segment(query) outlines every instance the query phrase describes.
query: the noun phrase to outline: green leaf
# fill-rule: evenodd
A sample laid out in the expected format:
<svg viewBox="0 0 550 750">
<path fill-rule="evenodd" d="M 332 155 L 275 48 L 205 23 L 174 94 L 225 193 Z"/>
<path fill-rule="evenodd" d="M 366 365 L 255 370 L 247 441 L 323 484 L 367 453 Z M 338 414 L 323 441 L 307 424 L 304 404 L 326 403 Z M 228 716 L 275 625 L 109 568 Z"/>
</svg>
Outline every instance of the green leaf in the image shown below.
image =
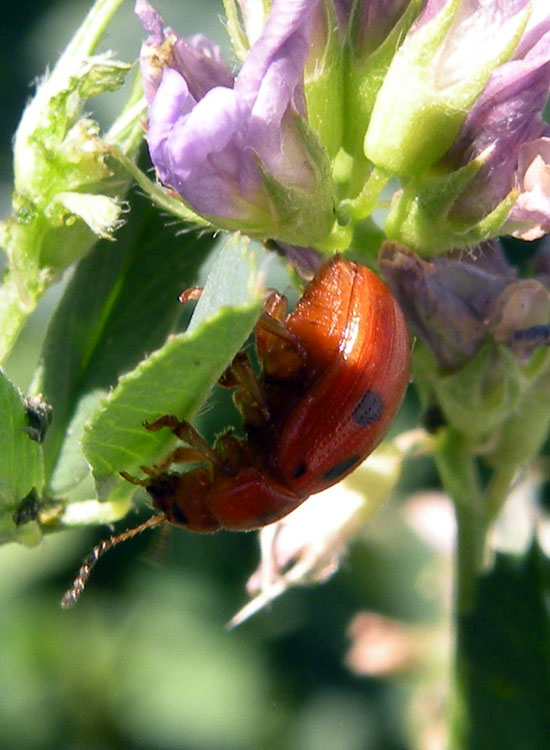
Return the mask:
<svg viewBox="0 0 550 750">
<path fill-rule="evenodd" d="M 210 321 L 203 323 L 194 333 L 175 336 L 159 351 L 154 353 L 132 373 L 123 377 L 115 390 L 84 433 L 84 450 L 97 478 L 123 470 L 136 470 L 140 464 L 149 464 L 159 457 L 173 438 L 168 430 L 157 433 L 148 432 L 143 427 L 144 421 L 150 421 L 164 414 L 175 414 L 181 418 L 189 419 L 206 398 L 210 390 L 240 347 L 253 326 L 260 308 L 257 303 L 244 308 L 232 310 L 225 309 Z"/>
<path fill-rule="evenodd" d="M 83 459 L 79 443 L 83 423 L 89 418 L 101 395 L 113 387 L 122 373 L 130 371 L 148 354 L 161 346 L 170 332 L 177 330 L 182 312 L 177 296 L 184 288 L 197 283 L 199 268 L 214 244 L 210 235 L 199 238 L 193 234 L 177 234 L 147 201 L 134 196 L 128 223 L 120 233 L 118 243 L 101 241 L 78 266 L 51 321 L 43 350 L 43 367 L 36 386 L 53 409 L 53 421 L 44 443 L 46 473 L 52 493 L 61 493 L 80 476 Z"/>
<path fill-rule="evenodd" d="M 251 285 L 253 264 L 242 241 L 238 239 L 226 242 L 207 281 L 203 296 L 187 333 L 174 336 L 160 349 L 140 364 L 134 372 L 121 378 L 119 384 L 84 431 L 84 451 L 93 469 L 101 498 L 113 492 L 133 492 L 133 487 L 117 478 L 120 470 L 137 471 L 139 466 L 151 464 L 166 452 L 173 437 L 168 429 L 153 433 L 145 430 L 142 424 L 165 414 L 174 414 L 183 419 L 189 419 L 206 398 L 212 387 L 244 342 L 256 321 L 261 305 L 261 299 Z M 212 318 L 212 309 L 218 310 Z M 227 307 L 231 303 L 240 307 Z"/>
<path fill-rule="evenodd" d="M 471 750 L 531 750 L 548 747 L 550 735 L 550 625 L 547 601 L 549 592 L 549 565 L 535 542 L 529 552 L 522 557 L 498 553 L 493 570 L 480 580 L 479 595 L 475 612 L 459 619 L 457 668 L 458 698 L 455 704 L 453 747 Z"/>
<path fill-rule="evenodd" d="M 33 488 L 40 494 L 43 486 L 43 470 L 41 446 L 25 431 L 29 424 L 26 411 L 26 403 L 17 389 L 0 370 L 0 444 L 3 448 L 0 452 L 0 541 L 12 540 L 16 535 L 16 525 L 13 519 L 13 514 Z"/>
</svg>

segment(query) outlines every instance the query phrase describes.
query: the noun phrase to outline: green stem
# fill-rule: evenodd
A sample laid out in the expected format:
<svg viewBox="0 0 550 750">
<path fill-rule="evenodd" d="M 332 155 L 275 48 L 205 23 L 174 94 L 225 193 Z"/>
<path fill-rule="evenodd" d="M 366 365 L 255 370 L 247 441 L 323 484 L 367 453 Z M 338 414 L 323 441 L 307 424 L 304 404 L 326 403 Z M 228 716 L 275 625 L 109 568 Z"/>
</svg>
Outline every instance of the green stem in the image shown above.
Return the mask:
<svg viewBox="0 0 550 750">
<path fill-rule="evenodd" d="M 141 78 L 139 74 L 135 77 L 133 86 L 129 97 L 121 112 L 111 126 L 105 137 L 106 142 L 117 146 L 126 156 L 133 157 L 137 155 L 143 143 L 144 122 L 147 114 L 146 105 L 142 91 Z"/>
<path fill-rule="evenodd" d="M 374 211 L 378 204 L 380 194 L 388 182 L 391 176 L 388 172 L 375 166 L 364 183 L 362 190 L 356 198 L 342 202 L 345 207 L 349 209 L 351 215 L 355 221 L 360 221 L 368 217 Z"/>
<path fill-rule="evenodd" d="M 34 215 L 27 219 L 26 204 L 14 193 L 13 205 L 14 213 L 6 222 L 2 222 L 0 229 L 0 244 L 7 255 L 7 268 L 4 273 L 0 290 L 0 363 L 5 361 L 27 319 L 35 309 L 37 302 L 47 287 L 48 279 L 45 274 L 41 274 L 36 255 L 36 247 L 40 247 L 43 240 L 45 223 L 42 217 Z"/>
<path fill-rule="evenodd" d="M 457 527 L 455 587 L 455 620 L 456 638 L 453 665 L 453 675 L 450 699 L 450 746 L 455 750 L 465 750 L 469 745 L 471 688 L 470 666 L 464 643 L 463 623 L 474 610 L 477 602 L 478 582 L 482 564 L 487 527 L 487 515 L 474 458 L 464 437 L 450 428 L 446 428 L 438 439 L 434 456 L 444 488 L 450 496 L 454 504 Z"/>
<path fill-rule="evenodd" d="M 316 247 L 324 252 L 343 252 L 350 246 L 353 235 L 353 228 L 351 224 L 341 225 L 336 221 L 329 235 Z"/>
<path fill-rule="evenodd" d="M 5 273 L 0 291 L 0 362 L 4 360 L 11 350 L 23 325 L 36 306 L 38 300 L 53 279 L 46 269 L 40 267 L 40 254 L 45 235 L 52 228 L 41 208 L 37 208 L 37 195 L 28 189 L 33 177 L 38 185 L 43 186 L 43 175 L 35 174 L 36 164 L 32 155 L 35 145 L 37 124 L 44 118 L 44 113 L 50 109 L 52 99 L 67 87 L 71 78 L 94 49 L 123 0 L 97 0 L 54 68 L 37 89 L 36 94 L 25 109 L 15 135 L 14 148 L 14 164 L 15 186 L 12 217 L 0 226 L 0 243 L 8 258 L 8 269 Z M 136 127 L 132 132 L 128 122 L 123 136 L 133 145 L 137 144 Z"/>
<path fill-rule="evenodd" d="M 462 615 L 471 611 L 475 606 L 477 590 L 477 581 L 482 566 L 487 524 L 487 518 L 484 499 L 477 474 L 474 458 L 464 437 L 449 428 L 442 435 L 436 448 L 435 459 L 444 487 L 454 503 L 457 525 L 456 575 L 455 602 L 457 614 Z"/>
<path fill-rule="evenodd" d="M 0 291 L 0 362 L 4 361 L 11 350 L 26 320 L 36 305 L 36 301 L 29 299 L 26 305 L 22 301 L 19 287 L 12 271 L 6 271 Z"/>
</svg>

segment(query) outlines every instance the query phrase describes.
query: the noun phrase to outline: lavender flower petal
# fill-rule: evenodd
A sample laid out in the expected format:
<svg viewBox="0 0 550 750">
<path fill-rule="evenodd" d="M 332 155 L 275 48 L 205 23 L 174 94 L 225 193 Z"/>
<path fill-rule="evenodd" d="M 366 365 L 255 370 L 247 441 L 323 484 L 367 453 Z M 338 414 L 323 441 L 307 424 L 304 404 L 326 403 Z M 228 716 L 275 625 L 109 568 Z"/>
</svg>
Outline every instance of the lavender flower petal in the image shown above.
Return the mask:
<svg viewBox="0 0 550 750">
<path fill-rule="evenodd" d="M 217 48 L 203 39 L 184 40 L 162 27 L 162 20 L 145 0 L 138 0 L 138 14 L 150 36 L 146 46 L 149 62 L 152 58 L 150 47 L 154 48 L 162 60 L 160 78 L 149 72 L 147 81 L 150 121 L 148 140 L 152 159 L 163 182 L 175 188 L 196 211 L 210 217 L 220 217 L 243 224 L 244 230 L 282 221 L 280 216 L 273 216 L 273 197 L 266 191 L 263 180 L 265 174 L 290 189 L 312 191 L 317 188 L 318 168 L 304 144 L 303 135 L 296 126 L 296 113 L 305 118 L 305 102 L 303 90 L 303 68 L 308 54 L 311 16 L 318 0 L 275 1 L 267 22 L 234 81 L 221 61 Z"/>
<path fill-rule="evenodd" d="M 198 101 L 208 91 L 216 86 L 233 87 L 233 75 L 223 59 L 219 46 L 202 35 L 195 35 L 189 39 L 185 39 L 176 34 L 172 29 L 163 27 L 163 20 L 159 13 L 145 0 L 136 0 L 135 10 L 144 29 L 150 34 L 143 46 L 140 57 L 140 64 L 146 100 L 151 104 L 162 77 L 162 71 L 165 66 L 173 68 L 181 74 L 187 82 L 192 96 Z"/>
<path fill-rule="evenodd" d="M 469 221 L 481 218 L 498 205 L 513 188 L 519 187 L 522 194 L 510 217 L 511 222 L 534 223 L 538 229 L 528 236 L 520 230 L 513 232 L 518 236 L 531 239 L 547 232 L 550 220 L 550 206 L 548 198 L 542 201 L 533 195 L 538 192 L 546 193 L 544 165 L 548 164 L 548 150 L 545 140 L 550 134 L 550 127 L 542 120 L 541 113 L 546 101 L 550 85 L 550 33 L 547 29 L 550 19 L 546 19 L 528 33 L 528 39 L 535 45 L 529 48 L 525 35 L 518 48 L 525 54 L 521 59 L 517 50 L 514 59 L 498 68 L 492 75 L 483 92 L 466 119 L 459 135 L 447 158 L 456 166 L 461 166 L 484 152 L 488 155 L 484 164 L 464 195 L 457 200 L 453 208 L 453 217 Z M 536 182 L 542 180 L 539 191 Z"/>
</svg>

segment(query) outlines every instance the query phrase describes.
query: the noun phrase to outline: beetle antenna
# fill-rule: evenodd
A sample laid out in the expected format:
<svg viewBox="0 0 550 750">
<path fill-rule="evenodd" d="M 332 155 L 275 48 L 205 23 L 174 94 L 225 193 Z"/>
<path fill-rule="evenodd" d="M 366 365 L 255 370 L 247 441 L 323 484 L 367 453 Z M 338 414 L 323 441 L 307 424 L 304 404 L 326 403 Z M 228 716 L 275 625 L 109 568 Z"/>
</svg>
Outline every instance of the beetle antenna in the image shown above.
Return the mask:
<svg viewBox="0 0 550 750">
<path fill-rule="evenodd" d="M 127 530 L 118 535 L 114 536 L 102 541 L 92 549 L 82 565 L 72 585 L 65 594 L 61 601 L 61 608 L 68 609 L 74 606 L 80 597 L 92 570 L 99 558 L 106 552 L 115 546 L 134 537 L 147 529 L 155 527 L 163 523 L 167 520 L 165 514 L 152 515 L 146 522 Z"/>
</svg>

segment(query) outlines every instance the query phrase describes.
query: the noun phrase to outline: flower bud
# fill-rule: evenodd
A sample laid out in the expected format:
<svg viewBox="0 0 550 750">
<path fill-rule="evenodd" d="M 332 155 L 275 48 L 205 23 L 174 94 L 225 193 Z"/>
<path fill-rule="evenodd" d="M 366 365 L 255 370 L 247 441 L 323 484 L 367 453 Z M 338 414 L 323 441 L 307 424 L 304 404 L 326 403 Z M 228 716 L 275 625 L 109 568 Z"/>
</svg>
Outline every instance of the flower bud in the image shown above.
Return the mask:
<svg viewBox="0 0 550 750">
<path fill-rule="evenodd" d="M 498 14 L 490 3 L 462 3 L 458 0 L 432 0 L 428 4 L 393 58 L 375 103 L 365 140 L 365 155 L 377 166 L 394 175 L 413 177 L 420 175 L 443 156 L 453 143 L 469 109 L 479 96 L 492 71 L 509 58 L 520 38 L 528 18 L 528 0 L 500 7 Z"/>
<path fill-rule="evenodd" d="M 425 165 L 434 167 L 430 174 L 416 174 L 393 203 L 386 225 L 388 236 L 420 251 L 431 254 L 452 248 L 467 247 L 493 237 L 509 234 L 529 240 L 542 236 L 550 227 L 549 146 L 550 127 L 543 121 L 542 112 L 547 97 L 550 72 L 550 15 L 542 15 L 536 2 L 533 15 L 510 59 L 493 68 L 484 89 L 476 93 L 476 100 L 466 105 L 462 114 L 467 113 L 449 149 L 435 164 L 430 155 Z M 511 33 L 516 26 L 520 31 L 525 14 L 519 6 L 515 11 L 510 5 L 508 19 L 501 19 L 513 41 L 518 39 Z M 488 5 L 472 21 L 472 33 L 491 20 Z M 460 51 L 468 51 L 468 35 L 456 39 L 455 64 Z M 428 148 L 436 147 L 445 130 L 434 125 L 435 138 Z M 399 155 L 406 145 L 398 142 L 391 147 Z"/>
<path fill-rule="evenodd" d="M 492 448 L 484 452 L 493 466 L 510 461 L 511 466 L 527 460 L 539 449 L 550 424 L 550 412 L 547 407 L 550 392 L 550 292 L 540 279 L 518 279 L 495 243 L 486 243 L 478 248 L 475 255 L 453 254 L 426 262 L 407 249 L 387 242 L 380 254 L 381 273 L 400 302 L 408 321 L 426 345 L 415 346 L 413 358 L 413 373 L 424 408 L 437 404 L 447 423 L 474 442 L 487 442 Z"/>
<path fill-rule="evenodd" d="M 312 15 L 312 30 L 308 54 L 304 69 L 304 91 L 308 120 L 330 158 L 334 158 L 342 145 L 344 122 L 345 95 L 344 90 L 344 48 L 342 42 L 343 31 L 337 20 L 337 14 L 332 3 L 326 0 L 317 5 Z"/>
<path fill-rule="evenodd" d="M 80 218 L 97 236 L 106 237 L 117 225 L 122 206 L 115 198 L 99 192 L 96 188 L 112 176 L 105 160 L 108 154 L 106 143 L 100 138 L 98 125 L 90 119 L 79 117 L 86 97 L 90 92 L 94 95 L 120 86 L 130 66 L 113 60 L 107 55 L 88 59 L 77 71 L 56 70 L 39 87 L 34 98 L 26 108 L 15 136 L 14 163 L 16 204 L 33 213 L 35 222 L 40 224 L 45 217 L 49 231 L 54 232 Z M 88 249 L 91 236 L 82 248 L 77 242 L 71 243 L 71 262 Z M 49 263 L 55 270 L 64 268 L 68 258 L 56 259 L 50 252 Z M 63 244 L 52 237 L 49 245 Z M 15 213 L 12 221 L 19 222 Z M 42 224 L 40 232 L 44 240 Z"/>
<path fill-rule="evenodd" d="M 346 94 L 344 102 L 346 109 L 345 132 L 345 148 L 354 158 L 362 160 L 364 156 L 364 140 L 376 99 L 396 50 L 417 15 L 420 5 L 419 0 L 391 0 L 387 2 L 374 2 L 364 0 L 355 4 L 349 20 L 347 65 L 346 74 Z"/>
<path fill-rule="evenodd" d="M 486 240 L 500 235 L 505 221 L 518 196 L 518 190 L 514 189 L 491 211 L 480 219 L 473 217 L 470 222 L 456 219 L 452 214 L 455 205 L 462 195 L 469 193 L 473 181 L 489 156 L 492 149 L 488 150 L 463 167 L 449 173 L 426 176 L 418 181 L 412 181 L 395 197 L 385 223 L 385 230 L 387 237 L 400 242 L 426 255 L 434 255 L 445 252 L 453 248 L 470 247 Z"/>
<path fill-rule="evenodd" d="M 441 368 L 447 371 L 454 371 L 466 364 L 478 351 L 490 331 L 489 324 L 492 312 L 501 293 L 517 281 L 515 272 L 506 262 L 498 243 L 486 243 L 470 254 L 462 252 L 450 254 L 427 261 L 397 243 L 385 242 L 378 257 L 382 275 L 399 301 L 409 324 L 434 353 Z"/>
<path fill-rule="evenodd" d="M 488 154 L 468 188 L 454 203 L 450 214 L 456 221 L 469 224 L 480 220 L 489 213 L 516 188 L 518 195 L 504 225 L 496 230 L 501 234 L 511 234 L 531 241 L 541 236 L 550 229 L 550 192 L 548 175 L 550 160 L 550 127 L 543 119 L 542 114 L 547 98 L 550 79 L 550 16 L 546 13 L 546 18 L 533 27 L 528 27 L 512 59 L 502 65 L 493 72 L 481 95 L 469 113 L 446 159 L 447 164 L 459 168 L 483 153 Z"/>
</svg>

